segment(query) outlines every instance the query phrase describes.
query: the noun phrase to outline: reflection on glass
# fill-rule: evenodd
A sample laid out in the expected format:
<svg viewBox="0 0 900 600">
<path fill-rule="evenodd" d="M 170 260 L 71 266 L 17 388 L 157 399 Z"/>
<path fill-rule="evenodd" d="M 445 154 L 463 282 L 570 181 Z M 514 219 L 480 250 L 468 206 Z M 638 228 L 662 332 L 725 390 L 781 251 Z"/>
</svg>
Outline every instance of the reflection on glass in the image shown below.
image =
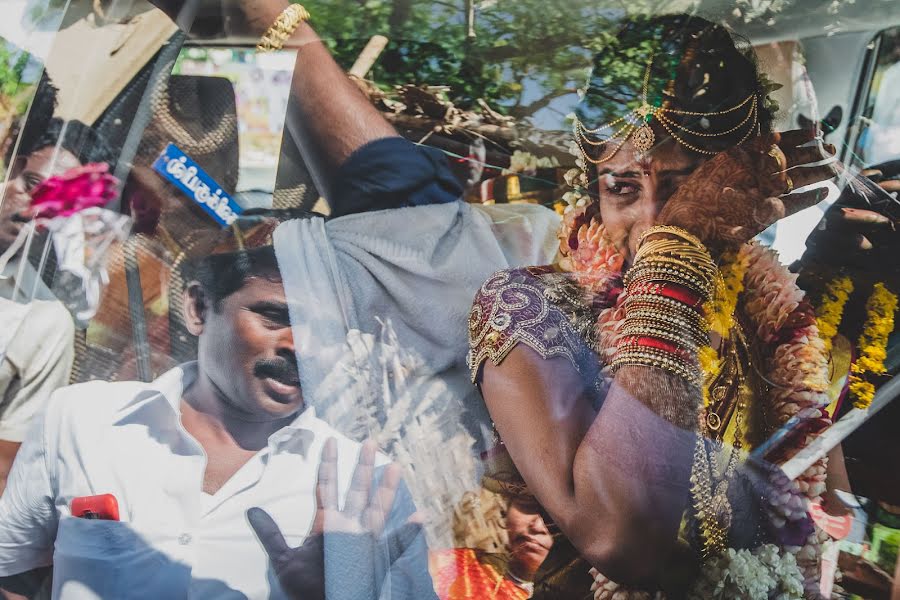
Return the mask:
<svg viewBox="0 0 900 600">
<path fill-rule="evenodd" d="M 311 0 L 301 10 L 282 1 L 205 3 L 193 22 L 183 1 L 64 3 L 28 2 L 31 26 L 61 18 L 64 28 L 46 62 L 62 87 L 55 111 L 53 88 L 14 51 L 0 54 L 5 176 L 0 214 L 0 392 L 0 476 L 10 487 L 0 498 L 0 587 L 29 595 L 42 584 L 52 595 L 319 598 L 748 598 L 887 597 L 897 563 L 896 390 L 897 227 L 893 82 L 900 8 L 872 1 L 633 3 L 368 2 Z M 266 32 L 268 44 L 275 53 L 252 49 Z M 864 69 L 871 40 L 873 69 Z"/>
</svg>

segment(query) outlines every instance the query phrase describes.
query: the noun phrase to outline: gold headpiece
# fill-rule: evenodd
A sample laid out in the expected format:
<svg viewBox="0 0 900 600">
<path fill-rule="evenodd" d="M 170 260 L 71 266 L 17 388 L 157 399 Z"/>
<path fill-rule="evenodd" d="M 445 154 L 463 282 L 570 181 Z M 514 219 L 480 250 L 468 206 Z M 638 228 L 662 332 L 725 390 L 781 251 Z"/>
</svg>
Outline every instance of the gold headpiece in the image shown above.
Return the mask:
<svg viewBox="0 0 900 600">
<path fill-rule="evenodd" d="M 694 136 L 705 138 L 713 138 L 727 135 L 741 129 L 751 122 L 738 145 L 747 140 L 758 125 L 758 102 L 756 94 L 752 93 L 735 106 L 719 111 L 701 112 L 681 110 L 660 106 L 652 106 L 648 100 L 648 92 L 653 56 L 651 55 L 645 72 L 642 89 L 641 105 L 625 115 L 594 129 L 587 128 L 576 116 L 574 120 L 574 136 L 582 157 L 587 162 L 597 165 L 610 160 L 627 141 L 632 138 L 636 153 L 640 155 L 650 150 L 655 142 L 655 135 L 650 125 L 651 119 L 655 118 L 677 143 L 700 154 L 713 155 L 718 152 L 708 150 L 692 145 L 677 133 L 676 129 Z M 695 131 L 674 121 L 669 115 L 691 116 L 705 118 L 731 114 L 746 107 L 747 112 L 743 119 L 736 125 L 726 130 L 717 132 Z M 585 151 L 584 143 L 596 147 L 602 146 L 612 139 L 619 140 L 607 155 L 595 160 Z M 612 132 L 600 141 L 590 138 L 602 132 Z M 621 124 L 620 128 L 612 130 Z"/>
</svg>

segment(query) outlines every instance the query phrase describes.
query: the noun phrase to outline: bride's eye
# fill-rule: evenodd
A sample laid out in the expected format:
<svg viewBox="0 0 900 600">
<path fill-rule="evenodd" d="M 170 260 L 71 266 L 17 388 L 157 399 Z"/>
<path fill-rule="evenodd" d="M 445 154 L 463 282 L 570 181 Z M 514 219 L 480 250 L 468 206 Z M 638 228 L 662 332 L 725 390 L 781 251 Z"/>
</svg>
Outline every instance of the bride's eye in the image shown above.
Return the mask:
<svg viewBox="0 0 900 600">
<path fill-rule="evenodd" d="M 626 196 L 634 194 L 639 190 L 639 186 L 634 183 L 607 176 L 601 180 L 601 190 L 606 193 L 618 196 Z"/>
</svg>

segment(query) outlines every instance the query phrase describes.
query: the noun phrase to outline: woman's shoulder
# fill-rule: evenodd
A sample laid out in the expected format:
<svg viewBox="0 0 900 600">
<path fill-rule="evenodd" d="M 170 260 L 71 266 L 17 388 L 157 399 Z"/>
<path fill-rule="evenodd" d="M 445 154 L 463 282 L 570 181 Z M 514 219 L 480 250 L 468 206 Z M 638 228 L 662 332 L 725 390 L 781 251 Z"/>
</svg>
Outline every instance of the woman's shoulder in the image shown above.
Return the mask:
<svg viewBox="0 0 900 600">
<path fill-rule="evenodd" d="M 545 359 L 560 356 L 567 358 L 580 371 L 598 362 L 591 350 L 595 318 L 583 290 L 565 273 L 550 265 L 501 270 L 486 280 L 477 293 L 470 313 L 468 325 L 470 347 L 468 361 L 473 381 L 478 381 L 482 367 L 487 360 L 498 366 L 518 344 L 524 344 Z"/>
</svg>

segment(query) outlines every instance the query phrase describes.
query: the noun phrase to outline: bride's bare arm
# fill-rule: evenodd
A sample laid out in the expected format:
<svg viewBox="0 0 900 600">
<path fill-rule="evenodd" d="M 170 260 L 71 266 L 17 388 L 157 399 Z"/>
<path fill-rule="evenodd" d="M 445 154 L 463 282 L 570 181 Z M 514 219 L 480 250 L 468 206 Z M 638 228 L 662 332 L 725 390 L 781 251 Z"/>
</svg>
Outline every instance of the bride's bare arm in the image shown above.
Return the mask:
<svg viewBox="0 0 900 600">
<path fill-rule="evenodd" d="M 545 359 L 525 345 L 519 345 L 498 365 L 485 363 L 481 385 L 484 398 L 500 435 L 531 491 L 585 558 L 607 576 L 622 582 L 660 582 L 678 551 L 677 530 L 687 502 L 694 438 L 692 431 L 699 391 L 661 370 L 639 367 L 622 367 L 598 415 L 591 407 L 581 378 L 571 362 L 563 358 Z"/>
</svg>

